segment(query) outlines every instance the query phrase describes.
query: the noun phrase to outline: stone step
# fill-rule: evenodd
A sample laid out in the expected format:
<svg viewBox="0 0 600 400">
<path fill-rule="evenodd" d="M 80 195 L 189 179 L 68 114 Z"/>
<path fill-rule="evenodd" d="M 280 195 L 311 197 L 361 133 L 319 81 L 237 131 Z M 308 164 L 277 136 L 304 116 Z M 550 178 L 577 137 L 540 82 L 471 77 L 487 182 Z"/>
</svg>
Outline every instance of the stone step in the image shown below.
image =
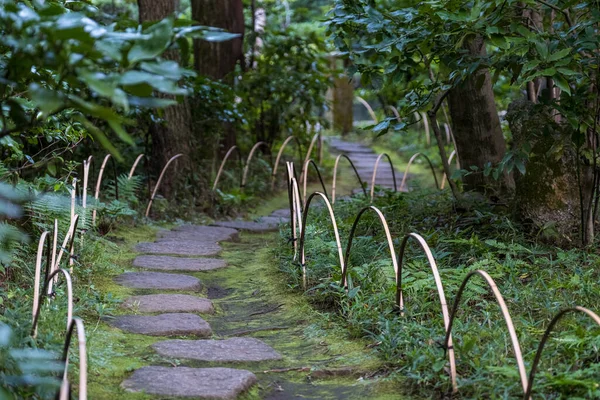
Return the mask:
<svg viewBox="0 0 600 400">
<path fill-rule="evenodd" d="M 235 220 L 237 221 L 218 221 L 212 224 L 212 225 L 216 226 L 233 228 L 239 230 L 260 233 L 276 231 L 279 229 L 278 224 L 272 223 L 262 223 L 250 221 Z"/>
<path fill-rule="evenodd" d="M 213 334 L 210 325 L 198 315 L 186 313 L 167 313 L 154 316 L 128 315 L 117 316 L 116 318 L 110 321 L 111 325 L 124 331 L 152 336 L 182 336 L 187 335 L 199 337 L 209 337 Z"/>
<path fill-rule="evenodd" d="M 123 286 L 136 289 L 152 289 L 175 290 L 186 290 L 195 291 L 200 290 L 201 286 L 200 280 L 192 276 L 187 275 L 173 274 L 157 272 L 126 272 L 114 278 L 115 282 Z"/>
<path fill-rule="evenodd" d="M 135 250 L 142 253 L 157 254 L 191 256 L 211 256 L 218 255 L 222 249 L 216 241 L 208 242 L 200 241 L 196 241 L 192 239 L 182 239 L 180 240 L 171 240 L 160 242 L 146 242 L 137 244 Z"/>
<path fill-rule="evenodd" d="M 177 240 L 181 239 L 185 239 L 208 242 L 233 241 L 239 241 L 239 232 L 235 229 L 223 227 L 217 227 L 193 225 L 181 225 L 170 231 L 167 230 L 158 232 L 158 241 L 162 240 L 173 239 Z"/>
<path fill-rule="evenodd" d="M 136 310 L 142 313 L 197 313 L 214 314 L 214 306 L 210 300 L 190 295 L 178 294 L 155 294 L 151 295 L 132 296 L 126 299 L 122 306 L 126 308 Z"/>
<path fill-rule="evenodd" d="M 158 396 L 181 397 L 216 400 L 233 400 L 253 386 L 257 381 L 256 376 L 251 371 L 226 368 L 203 368 L 146 366 L 137 370 L 121 385 L 125 390 L 131 392 L 142 392 Z"/>
<path fill-rule="evenodd" d="M 226 261 L 222 259 L 208 258 L 194 258 L 176 257 L 156 255 L 143 255 L 135 258 L 132 265 L 139 268 L 156 270 L 177 271 L 206 271 L 226 267 L 227 265 Z"/>
<path fill-rule="evenodd" d="M 152 345 L 155 351 L 159 354 L 166 357 L 199 361 L 216 362 L 257 362 L 271 360 L 279 360 L 283 358 L 278 352 L 263 342 L 257 339 L 249 337 L 237 337 L 223 340 L 171 340 L 159 342 Z"/>
<path fill-rule="evenodd" d="M 280 209 L 273 212 L 270 216 L 275 217 L 282 217 L 289 218 L 290 216 L 290 209 L 288 208 L 282 208 L 284 209 Z"/>
</svg>

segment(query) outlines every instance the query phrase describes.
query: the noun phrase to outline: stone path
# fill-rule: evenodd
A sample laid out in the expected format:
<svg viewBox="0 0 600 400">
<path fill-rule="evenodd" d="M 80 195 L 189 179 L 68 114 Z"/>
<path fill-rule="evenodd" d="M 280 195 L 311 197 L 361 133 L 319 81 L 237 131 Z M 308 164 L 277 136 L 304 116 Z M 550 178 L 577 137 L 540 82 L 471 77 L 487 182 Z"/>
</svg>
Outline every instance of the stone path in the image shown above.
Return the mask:
<svg viewBox="0 0 600 400">
<path fill-rule="evenodd" d="M 371 148 L 359 143 L 347 142 L 337 138 L 329 138 L 329 146 L 333 153 L 339 154 L 344 153 L 351 159 L 355 166 L 360 177 L 369 191 L 375 162 L 378 156 Z M 394 178 L 391 171 L 388 160 L 384 157 L 379 162 L 375 184 L 381 187 L 390 189 L 394 188 Z M 396 169 L 395 174 L 396 185 L 400 190 L 400 185 L 404 174 Z M 346 179 L 356 179 L 354 176 L 350 177 L 346 177 Z M 361 192 L 363 190 L 357 189 L 355 193 Z"/>
<path fill-rule="evenodd" d="M 239 230 L 262 233 L 279 229 L 279 223 L 287 221 L 289 210 L 278 210 L 270 216 L 253 221 L 222 221 L 210 226 L 183 225 L 172 230 L 159 231 L 155 242 L 141 243 L 136 246 L 136 250 L 141 253 L 133 262 L 133 267 L 140 269 L 179 272 L 184 274 L 149 271 L 126 272 L 115 278 L 115 283 L 140 292 L 126 299 L 123 304 L 123 309 L 134 313 L 115 317 L 110 321 L 111 325 L 126 332 L 145 335 L 177 338 L 170 340 L 159 340 L 151 346 L 157 355 L 171 359 L 211 363 L 209 368 L 200 368 L 185 366 L 148 365 L 136 370 L 120 385 L 127 391 L 172 397 L 191 397 L 201 399 L 234 399 L 254 385 L 258 380 L 252 372 L 241 368 L 224 368 L 221 366 L 239 363 L 249 364 L 282 359 L 282 355 L 261 340 L 250 337 L 213 338 L 213 331 L 209 323 L 197 314 L 213 314 L 215 310 L 211 300 L 198 296 L 202 288 L 201 279 L 184 273 L 206 273 L 227 267 L 227 262 L 219 258 L 206 258 L 202 256 L 217 256 L 222 249 L 218 242 L 239 240 Z M 172 293 L 172 291 L 184 291 L 189 293 Z"/>
</svg>

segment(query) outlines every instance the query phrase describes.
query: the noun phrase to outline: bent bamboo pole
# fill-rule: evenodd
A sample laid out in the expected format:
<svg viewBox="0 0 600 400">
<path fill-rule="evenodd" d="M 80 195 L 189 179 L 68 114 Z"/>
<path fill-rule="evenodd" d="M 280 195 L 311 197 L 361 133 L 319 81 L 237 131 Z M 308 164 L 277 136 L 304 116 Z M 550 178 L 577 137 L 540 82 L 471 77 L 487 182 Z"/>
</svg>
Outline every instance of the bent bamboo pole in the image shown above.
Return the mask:
<svg viewBox="0 0 600 400">
<path fill-rule="evenodd" d="M 337 179 L 337 173 L 339 162 L 342 157 L 346 159 L 350 164 L 359 182 L 360 186 L 363 191 L 366 199 L 367 193 L 365 187 L 361 178 L 352 160 L 345 154 L 341 154 L 336 157 L 333 171 L 332 190 L 332 197 L 331 201 L 333 205 L 335 202 L 336 183 Z"/>
<path fill-rule="evenodd" d="M 318 139 L 319 141 L 321 136 L 320 133 L 316 133 L 311 140 L 302 165 L 306 164 L 306 162 L 312 157 L 310 157 L 314 146 Z M 302 169 L 300 176 L 300 180 L 301 178 L 302 180 L 304 171 Z"/>
<path fill-rule="evenodd" d="M 359 96 L 355 96 L 355 99 L 364 106 L 367 110 L 371 118 L 376 125 L 378 122 L 377 116 L 376 115 L 374 111 L 367 101 L 363 98 Z"/>
<path fill-rule="evenodd" d="M 58 275 L 62 273 L 66 282 L 67 286 L 67 320 L 66 329 L 68 330 L 70 326 L 73 317 L 73 298 L 72 281 L 71 277 L 69 273 L 66 269 L 60 269 L 56 270 L 49 275 L 44 286 L 48 287 L 53 278 Z M 48 291 L 44 290 L 41 294 L 40 298 L 37 305 L 37 309 L 34 318 L 32 326 L 32 332 L 31 334 L 34 339 L 37 335 L 37 328 L 39 320 L 41 310 L 41 306 L 44 298 L 49 296 Z"/>
<path fill-rule="evenodd" d="M 469 280 L 474 276 L 479 275 L 483 278 L 490 288 L 501 310 L 502 315 L 504 319 L 508 329 L 515 357 L 523 391 L 526 395 L 529 383 L 519 342 L 508 308 L 495 282 L 488 273 L 482 270 L 476 270 L 467 274 L 460 287 L 453 305 L 451 316 L 445 339 L 445 349 L 452 349 L 451 340 L 451 334 L 453 325 L 463 293 Z"/>
<path fill-rule="evenodd" d="M 453 158 L 456 158 L 456 168 L 460 170 L 460 166 L 458 158 L 456 155 L 456 150 L 453 150 L 448 158 L 448 165 L 450 166 L 452 162 Z M 442 184 L 441 182 L 440 190 L 443 190 L 445 186 L 445 184 L 448 178 L 446 175 L 445 171 L 442 178 Z"/>
<path fill-rule="evenodd" d="M 74 317 L 68 329 L 63 351 L 62 357 L 64 365 L 64 372 L 59 397 L 62 400 L 66 400 L 70 398 L 70 386 L 68 382 L 69 349 L 71 344 L 73 332 L 76 328 L 77 332 L 79 355 L 79 400 L 87 400 L 87 354 L 85 330 L 83 322 L 80 318 Z"/>
<path fill-rule="evenodd" d="M 592 319 L 596 324 L 600 326 L 600 316 L 588 309 L 580 306 L 576 306 L 574 307 L 565 309 L 561 311 L 552 319 L 543 336 L 539 344 L 529 375 L 528 384 L 523 397 L 524 400 L 530 400 L 532 391 L 534 380 L 544 347 L 548 339 L 556 324 L 568 313 L 579 312 L 583 313 Z"/>
<path fill-rule="evenodd" d="M 418 234 L 414 233 L 410 233 L 403 238 L 400 249 L 399 258 L 399 267 L 396 273 L 396 304 L 403 316 L 404 312 L 404 302 L 402 288 L 402 269 L 405 251 L 409 239 L 415 239 L 425 254 L 432 272 L 436 286 L 444 323 L 444 328 L 447 334 L 448 334 L 451 325 L 447 302 L 443 285 L 435 259 L 430 248 L 424 238 Z M 450 373 L 453 390 L 453 392 L 457 392 L 457 376 L 455 355 L 453 345 L 452 336 L 449 334 L 447 347 L 450 366 Z"/>
<path fill-rule="evenodd" d="M 323 192 L 327 197 L 327 191 L 319 169 L 316 163 L 311 159 L 307 160 L 302 169 L 303 171 L 301 175 L 303 178 L 303 196 L 302 196 L 305 206 L 306 204 L 307 181 L 308 175 L 308 166 L 312 164 L 317 174 L 323 190 Z"/>
<path fill-rule="evenodd" d="M 97 210 L 96 209 L 99 197 L 102 180 L 104 171 L 107 163 L 111 156 L 110 154 L 107 154 L 103 160 L 99 173 L 96 184 L 94 197 L 96 202 L 96 206 L 93 211 L 92 214 L 92 223 L 95 227 L 97 212 Z"/>
<path fill-rule="evenodd" d="M 54 264 L 54 268 L 52 272 L 54 272 L 59 268 L 60 264 L 63 254 L 67 249 L 67 245 L 70 243 L 68 250 L 70 255 L 69 260 L 69 265 L 71 265 L 71 274 L 72 272 L 72 264 L 73 248 L 75 233 L 79 219 L 79 215 L 75 215 L 66 234 L 58 255 Z"/>
<path fill-rule="evenodd" d="M 217 189 L 220 178 L 224 169 L 224 167 L 227 161 L 231 154 L 235 151 L 237 151 L 238 157 L 240 161 L 240 165 L 242 162 L 242 156 L 239 148 L 235 145 L 228 150 L 223 159 L 218 170 L 213 186 L 212 190 L 214 191 Z M 242 180 L 240 180 L 240 185 L 242 185 Z"/>
<path fill-rule="evenodd" d="M 262 141 L 260 141 L 255 144 L 252 148 L 248 156 L 245 167 L 244 168 L 241 185 L 241 189 L 245 188 L 247 181 L 247 177 L 249 169 L 250 163 L 256 150 L 260 147 L 263 146 L 268 147 L 267 143 Z"/>
<path fill-rule="evenodd" d="M 294 247 L 294 256 L 293 260 L 296 261 L 298 252 L 298 229 L 301 235 L 303 225 L 302 224 L 302 206 L 300 198 L 300 193 L 299 186 L 294 176 L 290 183 L 291 190 L 292 208 L 293 206 L 292 215 L 292 239 Z"/>
<path fill-rule="evenodd" d="M 375 184 L 377 173 L 378 166 L 380 161 L 383 156 L 387 157 L 392 173 L 393 180 L 394 184 L 394 191 L 396 192 L 398 191 L 396 179 L 395 170 L 391 159 L 389 155 L 385 153 L 381 153 L 377 158 L 374 166 L 371 183 L 370 194 L 370 200 L 372 204 L 374 197 Z"/>
<path fill-rule="evenodd" d="M 403 190 L 405 187 L 406 180 L 411 166 L 414 160 L 419 156 L 425 158 L 429 165 L 431 171 L 434 178 L 435 182 L 437 188 L 440 189 L 435 170 L 431 161 L 425 154 L 421 153 L 415 153 L 409 160 L 401 183 L 400 188 L 399 190 Z"/>
<path fill-rule="evenodd" d="M 142 159 L 144 156 L 143 152 L 142 154 L 138 155 L 131 168 L 128 175 L 128 180 L 130 180 L 132 178 L 139 163 Z"/>
<path fill-rule="evenodd" d="M 34 284 L 34 293 L 32 311 L 32 324 L 35 320 L 39 302 L 40 292 L 41 274 L 42 262 L 44 247 L 46 243 L 49 232 L 44 230 L 41 235 L 39 240 L 36 258 L 36 262 Z M 46 276 L 52 269 L 50 255 L 49 250 L 47 253 L 47 257 Z M 43 281 L 46 281 L 45 277 Z"/>
<path fill-rule="evenodd" d="M 423 112 L 420 114 L 422 119 L 426 137 L 426 143 L 429 147 L 431 144 L 431 139 L 429 123 L 427 116 L 425 112 Z"/>
<path fill-rule="evenodd" d="M 396 107 L 395 107 L 391 105 L 386 106 L 391 110 L 395 117 L 398 122 L 401 122 L 401 118 L 399 113 Z"/>
<path fill-rule="evenodd" d="M 146 210 L 145 215 L 147 218 L 148 216 L 150 211 L 156 194 L 158 189 L 159 188 L 165 173 L 168 168 L 172 162 L 183 155 L 184 154 L 180 153 L 170 158 L 166 164 L 163 168 L 160 174 L 157 182 L 153 191 Z"/>
<path fill-rule="evenodd" d="M 289 135 L 285 140 L 280 147 L 275 162 L 273 166 L 273 171 L 271 181 L 271 190 L 274 190 L 277 172 L 278 166 L 282 156 L 285 148 L 288 144 L 288 143 L 294 139 L 297 144 L 299 149 L 299 144 L 297 139 L 294 135 Z"/>
<path fill-rule="evenodd" d="M 344 258 L 338 229 L 333 209 L 326 195 L 320 192 L 313 192 L 308 198 L 304 209 L 301 227 L 300 246 L 300 261 L 303 273 L 303 278 L 304 288 L 306 289 L 307 280 L 305 252 L 305 242 L 307 219 L 312 199 L 318 196 L 323 199 L 328 210 L 330 219 L 334 232 L 339 259 L 341 271 L 345 271 L 344 262 Z"/>
<path fill-rule="evenodd" d="M 388 223 L 382 212 L 376 206 L 369 206 L 360 210 L 355 219 L 350 232 L 346 249 L 344 260 L 341 280 L 343 284 L 348 290 L 347 279 L 349 264 L 349 258 L 356 229 L 364 213 L 368 211 L 374 211 L 377 215 L 384 229 L 388 246 L 397 283 L 398 269 L 398 265 L 396 255 Z"/>
</svg>

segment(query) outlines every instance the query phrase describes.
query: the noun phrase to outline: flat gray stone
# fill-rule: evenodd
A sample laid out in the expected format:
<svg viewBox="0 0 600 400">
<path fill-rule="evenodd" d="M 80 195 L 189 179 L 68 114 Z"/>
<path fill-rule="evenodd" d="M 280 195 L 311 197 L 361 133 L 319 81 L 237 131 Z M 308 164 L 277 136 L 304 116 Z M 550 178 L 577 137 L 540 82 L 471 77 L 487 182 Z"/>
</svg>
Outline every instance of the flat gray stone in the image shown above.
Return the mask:
<svg viewBox="0 0 600 400">
<path fill-rule="evenodd" d="M 211 256 L 218 255 L 222 249 L 216 241 L 210 242 L 191 240 L 172 240 L 160 242 L 147 242 L 136 245 L 135 250 L 143 253 L 156 254 L 164 254 L 188 256 Z"/>
<path fill-rule="evenodd" d="M 283 357 L 272 348 L 263 342 L 257 339 L 249 337 L 237 337 L 223 340 L 171 340 L 159 342 L 152 345 L 155 351 L 159 354 L 166 357 L 211 362 L 255 362 L 271 360 L 279 360 Z"/>
<path fill-rule="evenodd" d="M 133 267 L 156 270 L 181 271 L 206 271 L 226 267 L 227 263 L 224 259 L 204 258 L 194 258 L 176 257 L 156 255 L 143 255 L 135 258 L 133 262 Z"/>
<path fill-rule="evenodd" d="M 123 307 L 136 310 L 143 313 L 181 313 L 181 312 L 214 314 L 213 304 L 210 300 L 190 295 L 178 294 L 155 294 L 149 295 L 134 296 L 130 297 L 123 302 Z"/>
<path fill-rule="evenodd" d="M 209 337 L 213 334 L 210 325 L 198 315 L 186 313 L 166 313 L 154 316 L 127 315 L 119 316 L 109 322 L 111 325 L 125 331 L 152 336 L 176 336 L 191 335 L 199 337 Z"/>
<path fill-rule="evenodd" d="M 256 377 L 251 371 L 226 368 L 203 368 L 146 366 L 137 370 L 126 380 L 120 385 L 128 392 L 142 392 L 155 395 L 164 396 L 187 397 L 210 400 L 234 400 L 242 393 L 254 385 L 257 381 Z"/>
<path fill-rule="evenodd" d="M 274 224 L 278 225 L 284 223 L 290 222 L 290 218 L 288 217 L 267 216 L 263 217 L 260 217 L 256 222 L 262 223 L 265 224 Z"/>
<path fill-rule="evenodd" d="M 253 232 L 258 233 L 276 231 L 279 229 L 278 224 L 274 223 L 262 223 L 250 221 L 216 221 L 213 225 L 217 226 L 234 228 L 239 230 Z"/>
<path fill-rule="evenodd" d="M 188 225 L 183 225 L 178 227 L 177 227 L 170 231 L 161 231 L 158 233 L 159 241 L 169 239 L 173 239 L 177 240 L 181 239 L 185 239 L 209 242 L 232 241 L 239 241 L 239 232 L 236 230 L 231 228 L 210 226 Z"/>
<path fill-rule="evenodd" d="M 289 208 L 286 208 L 282 209 L 276 210 L 269 216 L 275 217 L 279 217 L 290 218 L 290 210 Z"/>
<path fill-rule="evenodd" d="M 154 289 L 177 290 L 199 290 L 201 286 L 200 280 L 192 276 L 187 275 L 173 274 L 157 272 L 127 272 L 118 276 L 114 279 L 117 284 L 136 289 Z"/>
</svg>

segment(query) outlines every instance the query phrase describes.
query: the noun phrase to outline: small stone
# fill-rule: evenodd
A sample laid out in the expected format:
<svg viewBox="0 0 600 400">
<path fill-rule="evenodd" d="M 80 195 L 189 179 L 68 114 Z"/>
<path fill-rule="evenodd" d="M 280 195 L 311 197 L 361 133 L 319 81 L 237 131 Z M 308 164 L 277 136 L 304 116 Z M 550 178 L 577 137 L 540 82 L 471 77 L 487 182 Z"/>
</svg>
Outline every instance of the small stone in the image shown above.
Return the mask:
<svg viewBox="0 0 600 400">
<path fill-rule="evenodd" d="M 257 381 L 256 377 L 251 371 L 226 368 L 203 368 L 146 366 L 136 370 L 131 377 L 121 384 L 124 389 L 131 392 L 142 392 L 155 395 L 164 396 L 189 397 L 210 400 L 234 400 L 242 393 L 254 385 Z"/>
<path fill-rule="evenodd" d="M 156 255 L 143 255 L 137 257 L 133 262 L 133 266 L 140 268 L 158 270 L 183 271 L 206 271 L 226 267 L 227 263 L 224 259 L 204 258 L 195 258 L 175 257 Z"/>
<path fill-rule="evenodd" d="M 127 272 L 118 276 L 114 279 L 117 284 L 136 289 L 155 289 L 178 290 L 191 290 L 195 291 L 201 288 L 200 280 L 192 276 L 187 275 L 173 274 L 157 272 Z"/>
<path fill-rule="evenodd" d="M 212 225 L 218 226 L 234 228 L 239 230 L 260 233 L 276 231 L 279 229 L 278 224 L 268 223 L 262 223 L 250 221 L 218 221 Z"/>
<path fill-rule="evenodd" d="M 180 239 L 182 240 L 171 241 L 138 243 L 135 248 L 138 251 L 143 253 L 158 254 L 164 254 L 188 256 L 211 256 L 218 255 L 222 249 L 216 241 L 210 242 Z"/>
<path fill-rule="evenodd" d="M 130 309 L 135 309 L 143 313 L 179 313 L 184 312 L 214 314 L 213 304 L 210 300 L 190 295 L 178 294 L 157 294 L 151 295 L 132 296 L 125 300 L 123 306 Z"/>
<path fill-rule="evenodd" d="M 263 342 L 257 339 L 249 337 L 237 337 L 223 340 L 171 340 L 159 342 L 152 345 L 155 351 L 165 357 L 186 359 L 199 361 L 218 362 L 255 362 L 271 360 L 279 360 L 283 357 L 272 348 Z"/>
<path fill-rule="evenodd" d="M 200 317 L 194 314 L 184 313 L 167 313 L 154 316 L 125 315 L 117 317 L 110 321 L 111 325 L 125 331 L 152 336 L 176 336 L 191 335 L 199 337 L 209 337 L 213 334 L 210 325 Z"/>
</svg>

